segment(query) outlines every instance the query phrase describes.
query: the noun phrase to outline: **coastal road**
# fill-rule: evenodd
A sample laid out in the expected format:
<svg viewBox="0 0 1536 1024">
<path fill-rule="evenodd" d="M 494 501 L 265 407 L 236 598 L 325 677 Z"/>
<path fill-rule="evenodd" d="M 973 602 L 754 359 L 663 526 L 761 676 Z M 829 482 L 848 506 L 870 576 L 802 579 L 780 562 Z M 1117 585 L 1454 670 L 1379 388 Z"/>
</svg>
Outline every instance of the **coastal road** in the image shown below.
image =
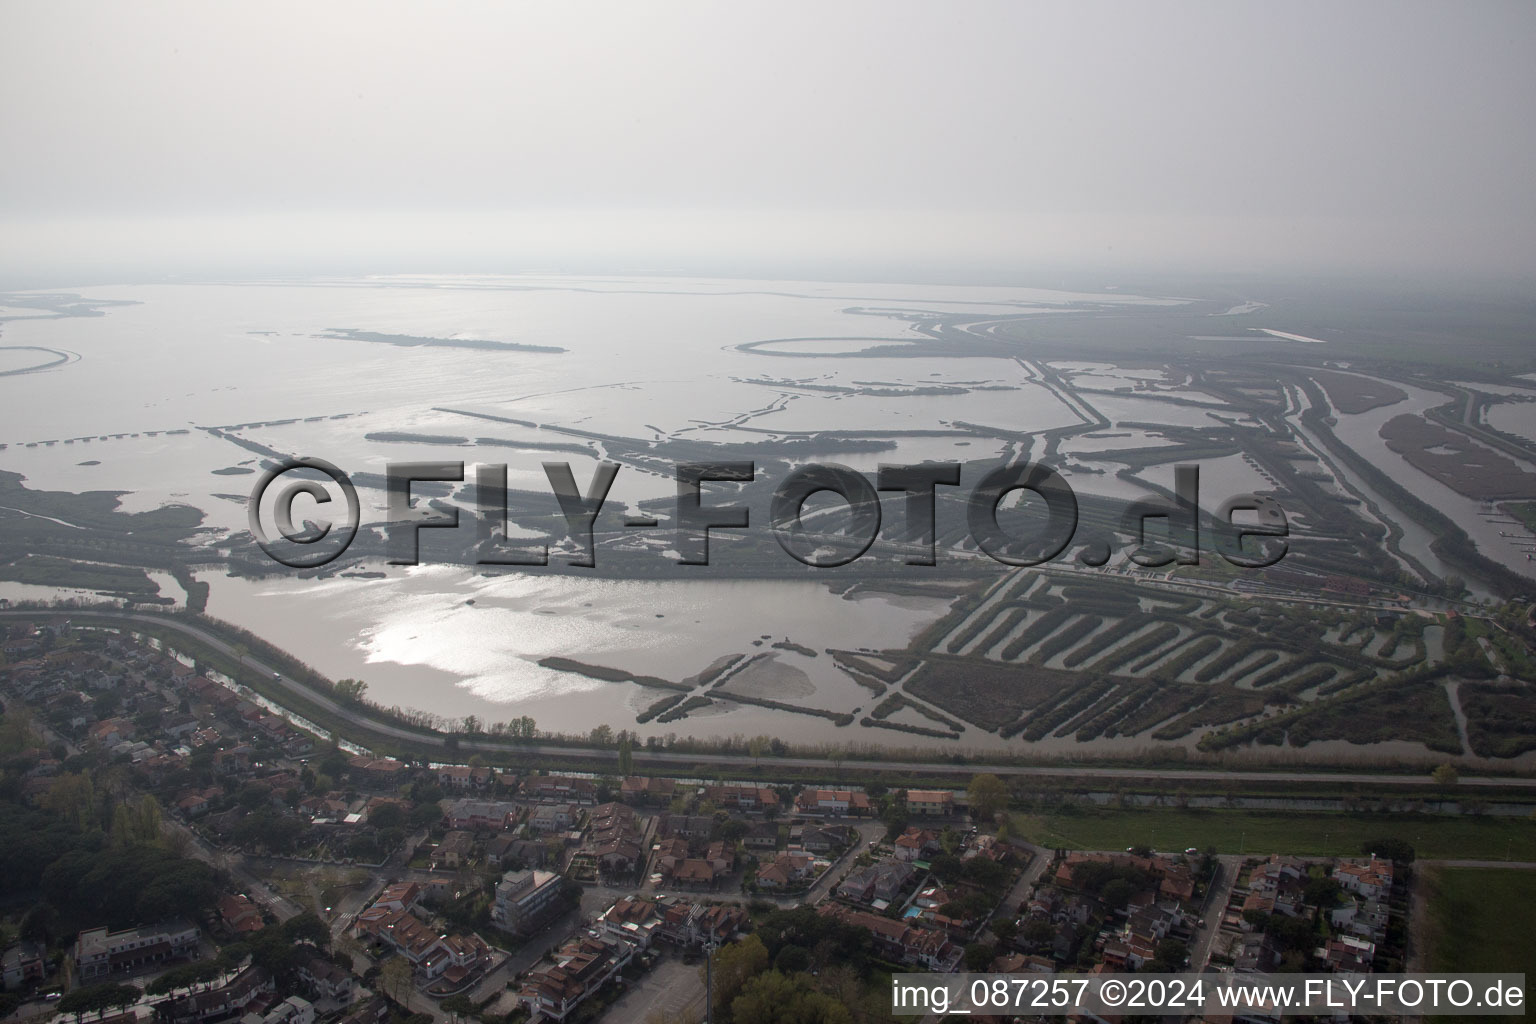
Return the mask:
<svg viewBox="0 0 1536 1024">
<path fill-rule="evenodd" d="M 971 760 L 959 765 L 926 761 L 892 760 L 858 760 L 798 757 L 769 757 L 769 764 L 785 767 L 836 770 L 852 765 L 865 769 L 928 776 L 947 774 L 967 778 L 979 771 L 1013 777 L 1052 777 L 1068 775 L 1078 779 L 1250 782 L 1323 782 L 1385 786 L 1425 786 L 1433 783 L 1428 774 L 1321 771 L 1272 771 L 1152 767 L 1123 768 L 1070 765 L 1013 765 Z M 243 663 L 270 680 L 274 685 L 356 727 L 359 733 L 371 733 L 422 745 L 446 745 L 445 738 L 377 719 L 364 708 L 338 703 L 326 694 L 282 675 L 249 653 Z M 458 737 L 457 754 L 463 758 L 474 752 L 514 752 L 553 757 L 576 755 L 617 760 L 617 750 L 544 744 L 511 744 Z M 140 623 L 178 631 L 229 657 L 240 660 L 231 645 L 198 626 L 141 613 L 88 610 L 79 614 Z M 748 755 L 667 752 L 637 749 L 632 753 L 636 766 L 695 768 L 700 765 L 740 766 L 748 762 Z M 1457 788 L 1536 788 L 1536 778 L 1462 775 Z M 34 619 L 56 613 L 32 611 L 0 611 L 0 618 Z"/>
</svg>

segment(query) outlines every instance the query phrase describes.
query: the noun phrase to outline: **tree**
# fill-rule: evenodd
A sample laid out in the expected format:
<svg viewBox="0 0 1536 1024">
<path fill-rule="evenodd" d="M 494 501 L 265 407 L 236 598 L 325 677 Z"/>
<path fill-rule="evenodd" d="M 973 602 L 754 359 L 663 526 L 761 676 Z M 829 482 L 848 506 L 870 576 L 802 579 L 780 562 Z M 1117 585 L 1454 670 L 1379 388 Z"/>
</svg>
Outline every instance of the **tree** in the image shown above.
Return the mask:
<svg viewBox="0 0 1536 1024">
<path fill-rule="evenodd" d="M 1181 970 L 1189 956 L 1189 952 L 1185 943 L 1175 939 L 1165 938 L 1156 945 L 1154 953 L 1154 962 L 1157 966 L 1149 965 L 1149 970 L 1164 972 L 1176 972 Z"/>
<path fill-rule="evenodd" d="M 1415 860 L 1415 851 L 1413 846 L 1404 840 L 1392 837 L 1383 837 L 1368 841 L 1362 844 L 1361 850 L 1363 854 L 1385 858 L 1400 864 L 1409 864 Z"/>
<path fill-rule="evenodd" d="M 1310 922 L 1302 918 L 1294 918 L 1284 914 L 1271 914 L 1264 926 L 1265 932 L 1273 937 L 1283 950 L 1305 952 L 1317 945 L 1317 936 Z"/>
<path fill-rule="evenodd" d="M 932 858 L 930 865 L 932 873 L 943 882 L 947 884 L 959 878 L 964 870 L 964 866 L 960 859 L 952 854 L 940 854 Z"/>
<path fill-rule="evenodd" d="M 381 965 L 379 977 L 382 990 L 395 1003 L 404 1006 L 412 983 L 412 967 L 409 961 L 398 955 L 387 960 Z"/>
<path fill-rule="evenodd" d="M 144 988 L 147 995 L 164 995 L 181 988 L 189 988 L 212 981 L 220 976 L 224 970 L 217 961 L 208 960 L 195 962 L 172 968 L 154 979 Z"/>
<path fill-rule="evenodd" d="M 95 790 L 89 774 L 80 773 L 57 776 L 46 791 L 39 797 L 39 807 L 55 816 L 83 829 L 93 827 L 97 819 Z"/>
<path fill-rule="evenodd" d="M 1009 795 L 1007 787 L 996 775 L 989 773 L 982 773 L 974 776 L 967 788 L 971 816 L 978 821 L 992 822 L 998 813 L 1007 809 Z"/>
<path fill-rule="evenodd" d="M 1448 763 L 1443 763 L 1432 770 L 1431 777 L 1438 786 L 1449 787 L 1455 786 L 1459 781 L 1459 772 L 1454 766 Z"/>
<path fill-rule="evenodd" d="M 1113 878 L 1103 886 L 1099 894 L 1106 906 L 1112 909 L 1119 909 L 1124 907 L 1135 893 L 1136 889 L 1132 882 L 1124 878 Z"/>
<path fill-rule="evenodd" d="M 461 1018 L 475 1013 L 477 1009 L 476 1005 L 468 995 L 461 993 L 444 998 L 440 1004 L 442 1010 L 453 1015 L 454 1019 Z"/>
<path fill-rule="evenodd" d="M 995 957 L 997 952 L 994 947 L 988 944 L 978 942 L 967 945 L 963 954 L 963 963 L 967 971 L 975 973 L 985 972 Z"/>
<path fill-rule="evenodd" d="M 368 824 L 379 829 L 391 829 L 404 827 L 406 823 L 406 815 L 404 809 L 397 803 L 382 803 L 370 812 L 368 818 Z"/>
<path fill-rule="evenodd" d="M 754 976 L 745 986 L 741 995 L 730 1003 L 731 1018 L 737 1024 L 852 1024 L 852 1015 L 846 1006 L 826 995 L 811 988 L 809 976 L 802 974 L 786 975 L 776 970 Z"/>
<path fill-rule="evenodd" d="M 77 989 L 63 996 L 56 1005 L 60 1014 L 73 1014 L 77 1020 L 85 1013 L 101 1013 L 105 1010 L 134 1005 L 144 993 L 134 985 L 121 985 L 109 982 Z"/>
<path fill-rule="evenodd" d="M 1325 910 L 1334 907 L 1339 903 L 1342 890 L 1340 883 L 1331 877 L 1322 876 L 1309 878 L 1305 884 L 1304 893 L 1304 899 L 1307 904 L 1315 906 Z"/>
<path fill-rule="evenodd" d="M 349 703 L 357 704 L 362 702 L 367 689 L 367 683 L 361 680 L 350 678 L 339 680 L 335 685 L 335 693 L 341 699 Z"/>
<path fill-rule="evenodd" d="M 255 810 L 263 807 L 269 803 L 271 798 L 271 788 L 267 785 L 257 781 L 251 781 L 243 785 L 238 795 L 239 804 L 249 810 Z"/>
<path fill-rule="evenodd" d="M 1056 929 L 1050 921 L 1040 917 L 1031 917 L 1023 926 L 1020 936 L 1028 949 L 1037 950 L 1053 942 L 1056 935 Z"/>
<path fill-rule="evenodd" d="M 787 975 L 807 971 L 812 967 L 811 953 L 802 946 L 796 945 L 785 945 L 774 959 L 774 969 Z"/>
<path fill-rule="evenodd" d="M 329 945 L 331 936 L 328 926 L 312 912 L 306 911 L 284 922 L 282 926 L 283 937 L 292 943 L 307 942 L 323 949 Z"/>
<path fill-rule="evenodd" d="M 618 753 L 618 772 L 621 777 L 630 777 L 633 773 L 633 743 L 627 736 L 619 742 Z"/>
<path fill-rule="evenodd" d="M 749 980 L 767 969 L 770 961 L 769 952 L 760 935 L 754 934 L 744 940 L 726 945 L 714 954 L 713 976 L 714 980 L 713 1000 L 716 1007 L 730 1006 L 744 988 Z M 701 965 L 701 978 L 705 969 Z"/>
</svg>

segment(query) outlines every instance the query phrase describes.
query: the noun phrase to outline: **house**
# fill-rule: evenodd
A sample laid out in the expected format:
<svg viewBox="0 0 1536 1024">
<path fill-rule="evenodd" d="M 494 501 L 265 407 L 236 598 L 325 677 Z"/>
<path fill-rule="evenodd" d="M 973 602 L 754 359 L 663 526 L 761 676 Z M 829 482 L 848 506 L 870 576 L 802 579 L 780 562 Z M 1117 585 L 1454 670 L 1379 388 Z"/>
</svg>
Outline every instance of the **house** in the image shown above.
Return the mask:
<svg viewBox="0 0 1536 1024">
<path fill-rule="evenodd" d="M 675 780 L 670 779 L 630 776 L 621 781 L 621 798 L 625 803 L 636 804 L 666 805 L 672 800 L 676 785 Z"/>
<path fill-rule="evenodd" d="M 110 932 L 105 926 L 79 932 L 74 951 L 77 976 L 83 980 L 97 980 L 119 971 L 134 971 L 152 965 L 165 963 L 196 952 L 198 941 L 198 932 L 195 926 L 183 919 L 174 919 L 165 923 Z"/>
<path fill-rule="evenodd" d="M 565 1021 L 587 997 L 597 991 L 628 964 L 637 948 L 625 940 L 608 937 L 585 937 L 568 942 L 555 956 L 553 965 L 536 968 L 528 974 L 519 992 L 519 1001 L 533 1020 Z"/>
<path fill-rule="evenodd" d="M 688 839 L 703 839 L 708 837 L 713 829 L 714 821 L 713 816 L 703 815 L 690 815 L 668 814 L 660 816 L 657 829 L 657 836 L 661 838 L 681 837 Z"/>
<path fill-rule="evenodd" d="M 489 948 L 477 936 L 452 934 L 445 935 L 429 927 L 407 910 L 388 911 L 381 917 L 371 917 L 367 925 L 368 933 L 410 961 L 417 975 L 428 981 L 443 977 L 451 981 L 467 978 L 471 970 L 489 957 Z"/>
<path fill-rule="evenodd" d="M 596 802 L 596 784 L 589 779 L 557 775 L 548 775 L 527 780 L 525 788 L 538 801 L 558 801 L 570 803 L 591 804 Z"/>
<path fill-rule="evenodd" d="M 472 858 L 474 837 L 471 832 L 456 830 L 447 833 L 428 859 L 432 870 L 455 869 L 468 865 Z"/>
<path fill-rule="evenodd" d="M 329 1000 L 342 1005 L 350 1004 L 358 992 L 356 980 L 350 972 L 343 970 L 329 960 L 316 957 L 300 967 L 296 973 L 316 1000 Z"/>
<path fill-rule="evenodd" d="M 859 790 L 804 789 L 796 799 L 796 808 L 800 813 L 836 816 L 868 816 L 873 811 L 867 794 Z"/>
<path fill-rule="evenodd" d="M 759 888 L 772 889 L 783 889 L 802 884 L 815 876 L 816 862 L 810 854 L 796 851 L 787 851 L 780 854 L 768 865 L 759 869 L 756 878 L 756 883 Z"/>
<path fill-rule="evenodd" d="M 907 790 L 905 796 L 905 806 L 908 813 L 915 816 L 946 817 L 954 814 L 954 793 L 946 790 Z"/>
<path fill-rule="evenodd" d="M 723 808 L 732 808 L 748 812 L 777 811 L 780 805 L 779 795 L 772 788 L 743 785 L 718 785 L 706 787 L 706 799 Z"/>
<path fill-rule="evenodd" d="M 515 835 L 510 833 L 503 833 L 491 839 L 486 845 L 484 855 L 486 864 L 491 867 L 498 868 L 505 862 L 512 860 L 519 841 Z"/>
<path fill-rule="evenodd" d="M 547 912 L 556 905 L 563 889 L 561 876 L 547 871 L 527 869 L 506 873 L 496 887 L 491 917 L 498 926 L 509 932 L 521 933 L 540 922 Z"/>
<path fill-rule="evenodd" d="M 353 926 L 353 932 L 357 935 L 375 934 L 383 923 L 398 913 L 408 911 L 420 901 L 422 894 L 421 886 L 413 881 L 391 885 L 382 890 L 370 906 L 358 914 Z"/>
<path fill-rule="evenodd" d="M 641 860 L 643 853 L 638 833 L 621 830 L 606 835 L 594 843 L 589 851 L 596 861 L 600 871 L 606 874 L 625 874 L 635 871 Z"/>
<path fill-rule="evenodd" d="M 488 831 L 502 831 L 511 827 L 515 823 L 519 808 L 515 803 L 506 801 L 490 801 L 466 798 L 449 801 L 444 816 L 449 828 L 453 830 Z"/>
<path fill-rule="evenodd" d="M 735 938 L 747 925 L 750 917 L 745 909 L 736 905 L 703 906 L 677 897 L 661 897 L 657 902 L 661 915 L 661 924 L 658 934 L 671 942 L 684 947 L 703 945 L 711 941 L 728 942 Z"/>
<path fill-rule="evenodd" d="M 949 973 L 958 968 L 963 952 L 943 931 L 910 926 L 906 923 L 879 915 L 846 907 L 835 903 L 822 904 L 820 913 L 851 925 L 866 928 L 871 933 L 875 950 L 884 957 L 900 964 L 932 972 Z"/>
<path fill-rule="evenodd" d="M 487 846 L 485 856 L 486 864 L 490 867 L 499 869 L 513 865 L 538 868 L 544 866 L 549 858 L 549 849 L 543 841 L 532 839 L 523 839 L 511 834 L 504 834 L 493 838 Z"/>
<path fill-rule="evenodd" d="M 624 804 L 610 803 L 594 808 L 588 822 L 587 838 L 580 852 L 592 861 L 604 873 L 628 873 L 637 868 L 643 856 L 641 831 L 636 823 L 633 810 Z"/>
<path fill-rule="evenodd" d="M 588 827 L 595 832 L 604 832 L 617 829 L 633 829 L 636 819 L 635 810 L 624 803 L 610 802 L 594 807 L 589 814 Z"/>
<path fill-rule="evenodd" d="M 409 910 L 417 904 L 421 897 L 421 887 L 415 882 L 402 882 L 392 884 L 383 889 L 371 905 L 396 910 Z"/>
<path fill-rule="evenodd" d="M 158 728 L 163 735 L 172 738 L 182 738 L 192 735 L 197 731 L 199 724 L 198 718 L 190 714 L 179 714 L 163 719 Z"/>
<path fill-rule="evenodd" d="M 553 832 L 566 830 L 576 823 L 579 818 L 580 812 L 574 803 L 551 803 L 537 806 L 528 819 L 529 826 L 537 831 L 546 832 Z"/>
<path fill-rule="evenodd" d="M 258 1017 L 254 1014 L 248 1014 L 241 1019 L 241 1024 L 253 1024 L 258 1021 L 262 1024 L 313 1024 L 316 1015 L 313 1004 L 299 996 L 291 996 L 274 1005 L 265 1015 Z"/>
<path fill-rule="evenodd" d="M 10 946 L 0 958 L 0 980 L 5 991 L 14 991 L 42 981 L 46 976 L 45 948 L 38 942 L 23 941 Z"/>
<path fill-rule="evenodd" d="M 264 922 L 259 908 L 245 894 L 223 894 L 219 899 L 218 908 L 221 922 L 228 931 L 238 936 L 247 934 L 264 928 Z"/>
<path fill-rule="evenodd" d="M 655 867 L 665 876 L 670 876 L 673 870 L 690 856 L 690 848 L 688 842 L 681 838 L 672 838 L 659 841 L 653 848 L 655 855 Z"/>
<path fill-rule="evenodd" d="M 717 876 L 714 867 L 707 859 L 687 858 L 678 863 L 671 871 L 670 879 L 673 885 L 686 888 L 713 888 Z"/>
<path fill-rule="evenodd" d="M 348 763 L 352 771 L 371 785 L 395 785 L 408 774 L 408 766 L 402 762 L 387 758 L 378 758 L 362 755 L 350 759 Z"/>
<path fill-rule="evenodd" d="M 837 896 L 856 902 L 874 904 L 881 902 L 890 902 L 898 898 L 916 876 L 916 870 L 909 862 L 886 859 L 852 873 L 838 886 Z"/>
<path fill-rule="evenodd" d="M 1350 974 L 1363 974 L 1370 973 L 1375 956 L 1376 947 L 1374 943 L 1356 936 L 1347 934 L 1328 939 L 1324 947 L 1320 950 L 1314 951 L 1314 956 L 1325 961 L 1335 973 Z"/>
<path fill-rule="evenodd" d="M 375 995 L 353 1007 L 337 1024 L 386 1024 L 391 1015 L 390 1004 L 381 996 Z"/>
<path fill-rule="evenodd" d="M 245 969 L 229 982 L 216 988 L 202 991 L 173 1000 L 164 1009 L 159 1019 L 167 1019 L 173 1024 L 206 1024 L 235 1017 L 250 1005 L 273 991 L 275 985 L 262 969 L 253 966 Z"/>
<path fill-rule="evenodd" d="M 350 804 L 345 800 L 340 798 L 340 794 L 329 794 L 322 796 L 310 796 L 299 802 L 299 810 L 316 820 L 333 820 L 345 818 L 350 811 Z"/>
<path fill-rule="evenodd" d="M 627 898 L 617 901 L 599 916 L 596 923 L 599 929 L 611 936 L 628 941 L 641 950 L 650 948 L 663 923 L 663 917 L 655 901 Z"/>
<path fill-rule="evenodd" d="M 439 766 L 435 772 L 438 783 L 446 790 L 463 791 L 467 790 L 482 791 L 491 787 L 495 780 L 495 773 L 491 768 L 484 766 L 449 766 Z"/>
<path fill-rule="evenodd" d="M 1346 891 L 1370 900 L 1383 900 L 1389 895 L 1393 883 L 1394 871 L 1392 862 L 1373 855 L 1367 863 L 1348 861 L 1340 863 L 1333 871 L 1333 876 Z"/>
<path fill-rule="evenodd" d="M 175 806 L 178 812 L 186 818 L 198 817 L 208 812 L 211 800 L 216 799 L 224 793 L 220 787 L 212 787 L 202 790 L 188 790 L 177 799 Z"/>
<path fill-rule="evenodd" d="M 826 854 L 836 850 L 842 850 L 852 845 L 857 839 L 858 833 L 850 826 L 826 825 L 828 826 L 808 826 L 802 831 L 800 846 L 811 853 Z"/>
<path fill-rule="evenodd" d="M 909 862 L 926 859 L 943 851 L 938 834 L 930 830 L 913 826 L 906 829 L 893 843 L 894 854 L 900 860 Z"/>
<path fill-rule="evenodd" d="M 490 947 L 475 934 L 450 933 L 439 937 L 438 942 L 431 952 L 418 966 L 420 973 L 427 979 L 441 978 L 449 986 L 460 984 L 469 978 L 474 971 L 488 962 L 491 957 Z"/>
<path fill-rule="evenodd" d="M 88 731 L 89 738 L 97 744 L 109 747 L 134 738 L 135 730 L 133 723 L 122 718 L 110 718 L 94 723 Z"/>
<path fill-rule="evenodd" d="M 704 859 L 709 862 L 714 869 L 717 876 L 729 874 L 734 869 L 736 860 L 734 846 L 724 841 L 716 841 L 709 844 L 705 849 Z"/>
<path fill-rule="evenodd" d="M 758 822 L 751 825 L 741 841 L 748 849 L 757 850 L 776 850 L 779 842 L 779 826 L 772 822 Z"/>
</svg>

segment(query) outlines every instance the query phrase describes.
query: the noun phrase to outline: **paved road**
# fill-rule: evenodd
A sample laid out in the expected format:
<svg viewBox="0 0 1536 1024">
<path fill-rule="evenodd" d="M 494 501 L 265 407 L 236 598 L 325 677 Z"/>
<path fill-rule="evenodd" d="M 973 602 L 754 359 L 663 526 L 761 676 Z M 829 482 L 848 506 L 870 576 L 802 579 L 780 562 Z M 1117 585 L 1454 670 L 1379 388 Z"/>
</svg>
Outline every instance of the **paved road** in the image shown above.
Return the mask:
<svg viewBox="0 0 1536 1024">
<path fill-rule="evenodd" d="M 1536 870 L 1536 862 L 1526 862 L 1491 860 L 1470 859 L 1424 860 L 1420 859 L 1415 862 L 1415 866 L 1449 867 L 1454 868 L 1477 868 L 1500 869 Z"/>
<path fill-rule="evenodd" d="M 1023 902 L 1041 875 L 1050 864 L 1053 858 L 1053 851 L 1030 843 L 1025 845 L 1031 859 L 1003 901 L 1003 912 L 1010 916 L 1017 916 L 1019 904 Z"/>
<path fill-rule="evenodd" d="M 1219 874 L 1200 919 L 1201 927 L 1194 935 L 1189 956 L 1190 970 L 1202 971 L 1208 962 L 1212 946 L 1218 933 L 1222 916 L 1229 902 L 1234 888 L 1238 880 L 1244 858 L 1238 855 L 1222 855 L 1217 858 L 1219 865 Z"/>
<path fill-rule="evenodd" d="M 1015 777 L 1071 775 L 1075 778 L 1348 783 L 1388 786 L 1399 785 L 1423 786 L 1431 782 L 1429 775 L 1323 771 L 1259 771 L 1251 770 L 1087 767 L 1074 765 L 1024 766 L 969 761 L 963 765 L 916 761 L 884 760 L 851 762 L 821 758 L 785 757 L 770 759 L 770 763 L 786 767 L 837 770 L 850 763 L 868 769 L 925 776 L 950 774 L 967 778 L 979 770 Z M 325 694 L 284 676 L 252 655 L 245 656 L 244 664 L 272 679 L 276 685 L 367 732 L 422 744 L 442 743 L 443 739 L 374 718 L 363 709 L 338 703 Z M 91 610 L 85 614 L 139 622 L 175 630 L 193 637 L 231 658 L 237 658 L 232 646 L 197 626 L 140 613 Z M 638 750 L 633 754 L 636 765 L 678 766 L 719 765 L 739 767 L 747 762 L 744 755 L 678 753 Z M 578 755 L 617 760 L 617 751 L 542 744 L 516 745 L 517 752 L 553 757 Z M 1463 775 L 1458 785 L 1462 788 L 1475 787 L 1536 788 L 1536 778 Z M 458 738 L 459 754 L 476 751 L 506 751 L 509 744 Z M 37 611 L 0 611 L 0 617 L 38 618 Z"/>
</svg>

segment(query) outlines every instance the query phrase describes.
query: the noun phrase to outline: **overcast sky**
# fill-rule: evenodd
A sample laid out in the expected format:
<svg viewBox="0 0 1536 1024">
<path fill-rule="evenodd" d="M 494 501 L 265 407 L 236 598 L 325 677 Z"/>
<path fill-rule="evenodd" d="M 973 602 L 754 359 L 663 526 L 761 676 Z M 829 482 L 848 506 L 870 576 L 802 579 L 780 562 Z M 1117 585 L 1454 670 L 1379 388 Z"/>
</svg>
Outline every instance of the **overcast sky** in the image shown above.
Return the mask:
<svg viewBox="0 0 1536 1024">
<path fill-rule="evenodd" d="M 0 17 L 0 281 L 174 273 L 626 267 L 885 266 L 948 268 L 1115 267 L 1233 270 L 1400 270 L 1536 276 L 1536 3 L 1253 3 L 1249 4 L 775 3 L 460 5 L 5 3 Z"/>
</svg>

